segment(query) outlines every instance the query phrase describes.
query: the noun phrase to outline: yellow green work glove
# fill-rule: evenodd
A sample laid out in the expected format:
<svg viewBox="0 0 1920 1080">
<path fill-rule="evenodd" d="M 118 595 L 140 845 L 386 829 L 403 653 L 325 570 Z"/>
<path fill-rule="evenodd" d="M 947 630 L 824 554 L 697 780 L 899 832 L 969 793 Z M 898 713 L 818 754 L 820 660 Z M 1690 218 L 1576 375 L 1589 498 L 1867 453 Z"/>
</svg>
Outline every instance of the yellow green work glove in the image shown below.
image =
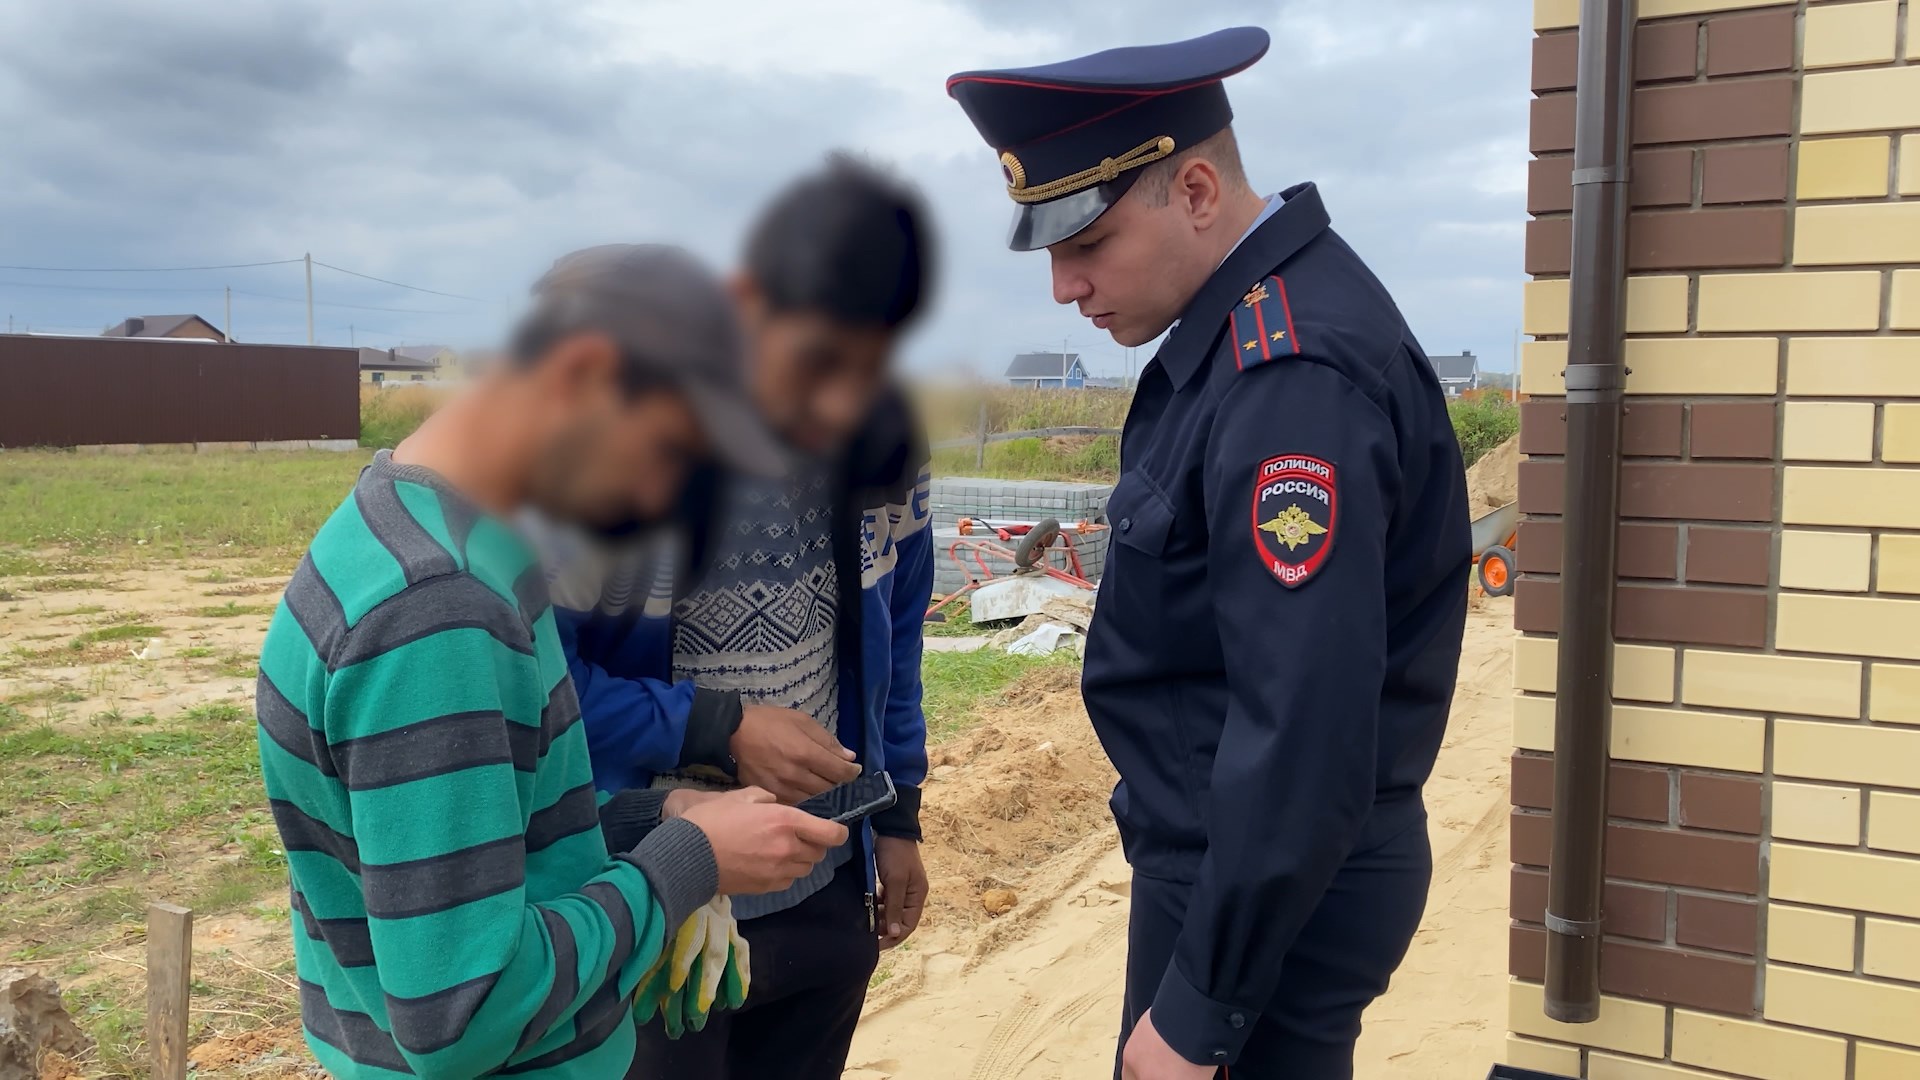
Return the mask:
<svg viewBox="0 0 1920 1080">
<path fill-rule="evenodd" d="M 669 1038 L 676 1038 L 688 1028 L 702 1031 L 714 1007 L 737 1008 L 744 1002 L 751 982 L 747 943 L 740 933 L 727 897 L 720 897 L 695 912 L 681 925 L 637 990 L 636 1012 L 642 1023 L 649 1020 L 658 1011 Z"/>
</svg>

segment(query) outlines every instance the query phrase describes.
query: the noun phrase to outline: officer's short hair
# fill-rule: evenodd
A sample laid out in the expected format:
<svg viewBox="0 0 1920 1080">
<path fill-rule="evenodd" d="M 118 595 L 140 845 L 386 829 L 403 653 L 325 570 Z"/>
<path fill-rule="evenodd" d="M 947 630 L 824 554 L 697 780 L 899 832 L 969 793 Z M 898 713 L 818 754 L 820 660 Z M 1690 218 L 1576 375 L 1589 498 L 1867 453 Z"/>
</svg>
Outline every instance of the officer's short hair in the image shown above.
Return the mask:
<svg viewBox="0 0 1920 1080">
<path fill-rule="evenodd" d="M 1227 127 L 1215 134 L 1168 158 L 1145 167 L 1132 190 L 1150 206 L 1163 207 L 1168 203 L 1172 177 L 1193 157 L 1203 157 L 1215 165 L 1224 184 L 1229 188 L 1245 188 L 1248 183 L 1233 128 Z"/>
<path fill-rule="evenodd" d="M 877 166 L 835 153 L 821 170 L 799 178 L 778 194 L 749 231 L 744 270 L 775 310 L 815 310 L 843 322 L 896 329 L 912 320 L 931 289 L 933 253 L 928 214 L 915 189 Z"/>
</svg>

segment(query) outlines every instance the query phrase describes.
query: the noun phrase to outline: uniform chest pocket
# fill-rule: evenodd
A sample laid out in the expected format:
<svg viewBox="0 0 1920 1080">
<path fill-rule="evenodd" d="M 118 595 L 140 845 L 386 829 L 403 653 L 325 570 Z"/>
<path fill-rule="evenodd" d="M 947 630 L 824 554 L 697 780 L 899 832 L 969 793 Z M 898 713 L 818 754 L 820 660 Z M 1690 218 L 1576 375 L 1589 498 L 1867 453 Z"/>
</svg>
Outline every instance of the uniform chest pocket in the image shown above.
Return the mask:
<svg viewBox="0 0 1920 1080">
<path fill-rule="evenodd" d="M 1145 472 L 1134 470 L 1124 474 L 1108 500 L 1106 514 L 1115 542 L 1149 555 L 1160 556 L 1167 550 L 1173 522 L 1172 505 L 1158 485 Z"/>
</svg>

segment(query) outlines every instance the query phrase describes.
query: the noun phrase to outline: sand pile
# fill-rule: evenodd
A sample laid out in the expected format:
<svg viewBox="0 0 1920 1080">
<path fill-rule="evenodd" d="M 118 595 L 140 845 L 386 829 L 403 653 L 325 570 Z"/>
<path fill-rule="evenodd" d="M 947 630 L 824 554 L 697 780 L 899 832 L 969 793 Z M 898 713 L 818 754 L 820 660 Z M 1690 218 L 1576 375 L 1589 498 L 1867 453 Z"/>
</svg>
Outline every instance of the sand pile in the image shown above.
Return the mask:
<svg viewBox="0 0 1920 1080">
<path fill-rule="evenodd" d="M 1509 439 L 1484 455 L 1467 470 L 1470 514 L 1477 517 L 1488 510 L 1516 501 L 1520 456 L 1517 436 Z"/>
</svg>

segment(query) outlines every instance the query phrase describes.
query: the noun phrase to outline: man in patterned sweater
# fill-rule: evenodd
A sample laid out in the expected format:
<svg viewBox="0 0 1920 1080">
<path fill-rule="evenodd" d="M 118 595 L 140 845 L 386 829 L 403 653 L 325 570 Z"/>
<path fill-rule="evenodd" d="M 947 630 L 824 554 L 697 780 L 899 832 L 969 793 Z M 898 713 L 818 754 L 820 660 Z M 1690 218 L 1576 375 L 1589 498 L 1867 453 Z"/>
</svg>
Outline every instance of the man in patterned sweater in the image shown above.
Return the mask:
<svg viewBox="0 0 1920 1080">
<path fill-rule="evenodd" d="M 919 853 L 919 786 L 927 770 L 920 680 L 921 626 L 933 582 L 923 438 L 887 376 L 893 349 L 930 285 L 930 240 L 919 200 L 895 180 L 867 166 L 838 158 L 781 193 L 753 228 L 734 293 L 748 334 L 750 376 L 758 408 L 794 452 L 787 476 L 771 479 L 696 477 L 680 520 L 697 525 L 675 553 L 556 542 L 549 561 L 562 634 L 581 695 L 597 785 L 606 793 L 642 788 L 717 789 L 752 783 L 794 803 L 868 771 L 888 771 L 901 799 L 787 891 L 733 903 L 752 954 L 752 988 L 743 1008 L 677 1040 L 643 1032 L 631 1076 L 723 1080 L 838 1080 L 880 948 L 898 945 L 917 925 L 928 888 Z M 610 835 L 622 836 L 623 804 L 638 795 L 618 795 L 609 805 Z"/>
<path fill-rule="evenodd" d="M 689 806 L 655 803 L 651 816 L 672 818 L 638 842 L 609 849 L 600 826 L 583 724 L 542 575 L 530 549 L 503 519 L 530 504 L 557 518 L 593 522 L 655 515 L 671 506 L 690 460 L 710 441 L 747 467 L 776 455 L 746 399 L 728 298 L 696 262 L 670 248 L 595 248 L 560 261 L 537 289 L 535 310 L 515 342 L 514 363 L 449 404 L 391 453 L 380 453 L 315 539 L 291 580 L 264 643 L 257 697 L 263 778 L 289 863 L 293 932 L 304 1028 L 311 1051 L 333 1077 L 619 1077 L 634 1057 L 636 987 L 659 960 L 666 936 L 716 894 L 782 890 L 846 841 L 847 830 L 749 791 Z"/>
</svg>

